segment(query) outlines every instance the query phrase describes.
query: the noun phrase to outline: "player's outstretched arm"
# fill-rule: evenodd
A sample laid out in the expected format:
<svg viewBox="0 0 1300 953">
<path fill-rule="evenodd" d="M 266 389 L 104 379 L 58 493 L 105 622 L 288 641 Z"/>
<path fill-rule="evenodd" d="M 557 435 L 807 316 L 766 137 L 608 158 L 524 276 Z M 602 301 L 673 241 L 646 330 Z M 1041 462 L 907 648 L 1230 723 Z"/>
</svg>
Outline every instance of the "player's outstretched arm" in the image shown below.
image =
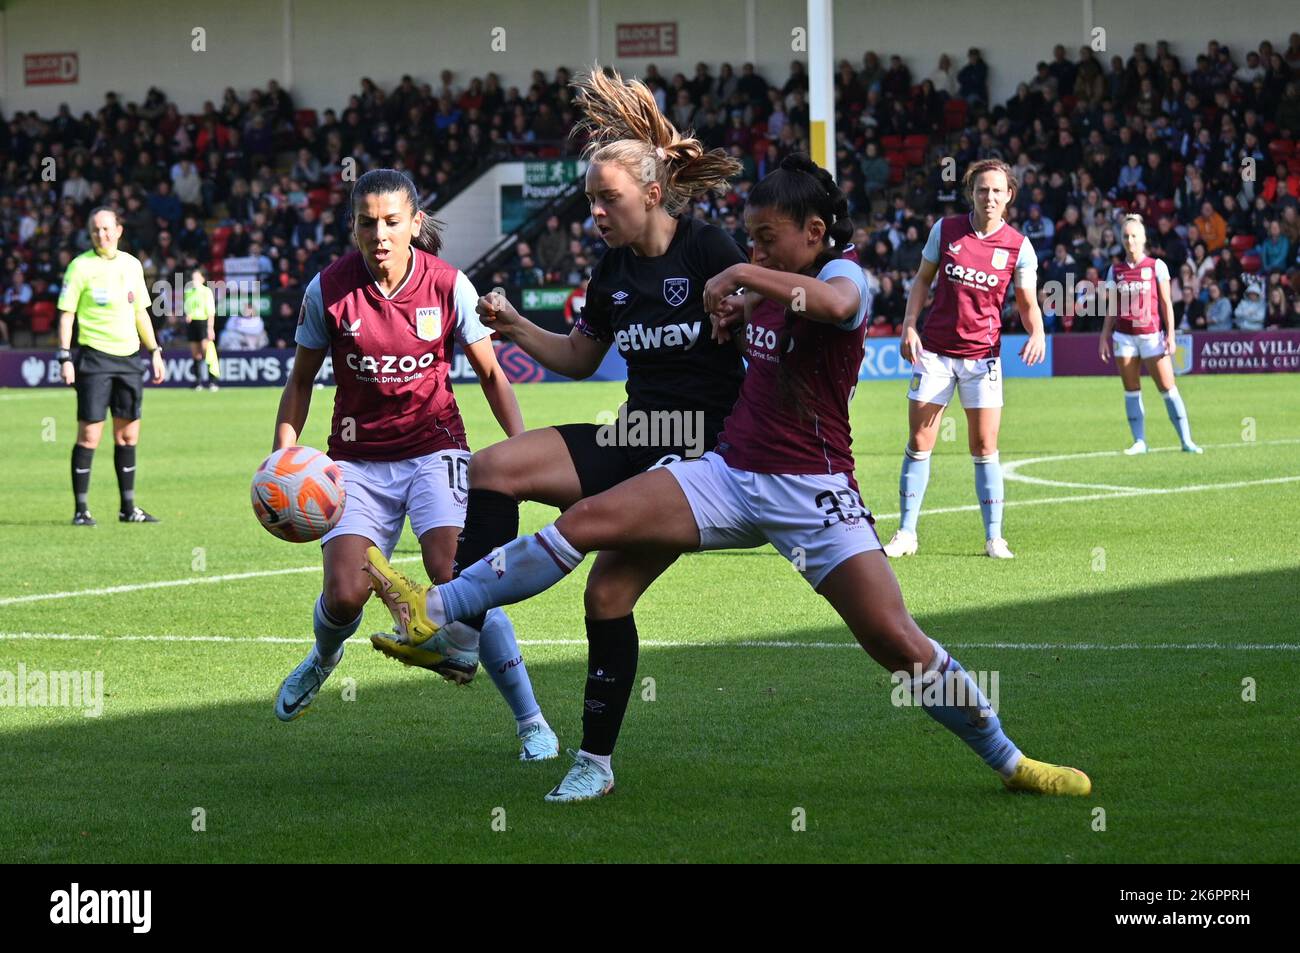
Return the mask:
<svg viewBox="0 0 1300 953">
<path fill-rule="evenodd" d="M 784 272 L 745 263 L 733 265 L 709 280 L 704 291 L 704 307 L 707 312 L 714 312 L 721 301 L 743 287 L 765 298 L 782 303 L 809 320 L 838 324 L 853 319 L 857 314 L 860 302 L 860 294 L 856 285 L 849 278 L 833 277 L 825 281 L 800 274 Z"/>
<path fill-rule="evenodd" d="M 481 297 L 476 310 L 485 326 L 504 335 L 549 370 L 576 380 L 584 379 L 591 376 L 599 366 L 609 347 L 609 343 L 597 341 L 575 329 L 567 335 L 556 334 L 539 327 L 518 312 L 499 288 Z"/>
<path fill-rule="evenodd" d="M 315 378 L 323 363 L 326 353 L 326 349 L 313 349 L 297 345 L 293 366 L 283 392 L 277 415 L 272 451 L 285 447 L 296 445 L 308 415 Z"/>
<path fill-rule="evenodd" d="M 523 432 L 525 428 L 520 407 L 512 386 L 498 362 L 490 338 L 484 337 L 465 348 L 466 355 L 479 380 L 481 387 L 495 418 L 508 438 Z"/>
</svg>

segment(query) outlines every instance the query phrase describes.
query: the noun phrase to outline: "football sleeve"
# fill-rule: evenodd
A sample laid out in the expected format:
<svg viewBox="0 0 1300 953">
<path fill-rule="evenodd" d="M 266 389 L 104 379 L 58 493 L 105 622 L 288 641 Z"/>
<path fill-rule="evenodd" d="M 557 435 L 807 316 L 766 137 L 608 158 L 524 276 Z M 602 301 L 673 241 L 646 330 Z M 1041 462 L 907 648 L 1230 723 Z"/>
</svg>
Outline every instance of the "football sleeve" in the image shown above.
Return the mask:
<svg viewBox="0 0 1300 953">
<path fill-rule="evenodd" d="M 58 311 L 63 312 L 76 313 L 82 290 L 82 279 L 78 263 L 78 259 L 74 259 L 67 267 L 56 306 Z"/>
<path fill-rule="evenodd" d="M 610 317 L 610 296 L 608 291 L 602 287 L 602 266 L 607 258 L 603 258 L 594 267 L 588 287 L 586 300 L 579 316 L 574 323 L 574 329 L 595 341 L 608 344 L 613 342 L 613 333 Z"/>
<path fill-rule="evenodd" d="M 298 325 L 295 334 L 295 343 L 309 349 L 323 350 L 329 348 L 330 340 L 324 317 L 323 299 L 321 291 L 319 274 L 312 279 L 305 292 L 300 310 Z"/>
<path fill-rule="evenodd" d="M 939 219 L 932 227 L 922 251 L 922 258 L 936 265 L 940 260 L 940 242 L 941 230 L 943 219 Z"/>
<path fill-rule="evenodd" d="M 455 335 L 457 343 L 464 348 L 490 335 L 490 330 L 482 324 L 476 309 L 479 296 L 469 278 L 462 272 L 458 272 L 453 293 L 456 316 Z"/>
<path fill-rule="evenodd" d="M 824 281 L 834 277 L 845 277 L 853 281 L 859 290 L 859 300 L 856 315 L 836 325 L 840 330 L 853 331 L 860 327 L 864 320 L 870 305 L 871 297 L 863 269 L 857 263 L 838 258 L 827 263 L 818 274 L 818 279 Z"/>
<path fill-rule="evenodd" d="M 1014 267 L 1014 281 L 1015 287 L 1032 289 L 1036 287 L 1038 259 L 1032 244 L 1027 236 L 1023 240 L 1019 254 Z"/>
</svg>

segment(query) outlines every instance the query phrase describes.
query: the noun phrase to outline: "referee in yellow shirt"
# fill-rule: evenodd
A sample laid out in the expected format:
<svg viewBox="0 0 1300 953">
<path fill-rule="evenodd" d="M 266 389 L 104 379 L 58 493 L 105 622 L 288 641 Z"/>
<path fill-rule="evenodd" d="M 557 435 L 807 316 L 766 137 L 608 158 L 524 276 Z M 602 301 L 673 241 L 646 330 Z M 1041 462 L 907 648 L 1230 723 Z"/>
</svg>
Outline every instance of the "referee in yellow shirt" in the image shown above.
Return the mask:
<svg viewBox="0 0 1300 953">
<path fill-rule="evenodd" d="M 123 229 L 115 210 L 99 206 L 89 216 L 89 230 L 93 248 L 75 258 L 67 267 L 57 306 L 60 313 L 58 354 L 63 382 L 76 388 L 78 431 L 72 455 L 72 479 L 75 502 L 74 526 L 97 525 L 86 506 L 93 455 L 99 443 L 107 409 L 113 416 L 114 462 L 120 493 L 120 522 L 150 523 L 159 521 L 135 504 L 134 488 L 143 388 L 142 372 L 135 359 L 142 343 L 151 352 L 153 384 L 162 383 L 165 368 L 149 315 L 150 298 L 139 259 L 117 248 Z M 75 364 L 69 352 L 74 319 L 77 323 L 80 350 Z"/>
<path fill-rule="evenodd" d="M 196 391 L 206 388 L 213 391 L 218 389 L 218 384 L 210 379 L 206 350 L 210 341 L 215 343 L 215 302 L 213 292 L 206 284 L 204 273 L 199 267 L 191 271 L 191 280 L 184 290 L 183 307 L 187 324 L 187 336 L 190 344 Z"/>
</svg>

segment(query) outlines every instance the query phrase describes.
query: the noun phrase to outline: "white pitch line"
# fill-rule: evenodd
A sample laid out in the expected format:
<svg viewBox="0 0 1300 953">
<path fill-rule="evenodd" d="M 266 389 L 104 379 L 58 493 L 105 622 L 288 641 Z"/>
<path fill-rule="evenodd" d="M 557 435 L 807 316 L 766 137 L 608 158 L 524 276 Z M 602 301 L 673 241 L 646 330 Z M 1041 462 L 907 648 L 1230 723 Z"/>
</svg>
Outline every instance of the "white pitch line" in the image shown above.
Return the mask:
<svg viewBox="0 0 1300 953">
<path fill-rule="evenodd" d="M 319 565 L 208 576 L 199 576 L 82 590 L 14 596 L 0 598 L 0 606 L 87 596 L 112 595 L 145 590 L 214 583 L 319 571 Z M 1299 475 L 1257 480 L 1167 488 L 1120 488 L 1115 492 L 1022 500 L 1007 500 L 1003 506 L 1010 507 L 1109 500 L 1124 497 L 1192 492 L 1220 489 L 1232 489 L 1300 481 Z M 1095 451 L 1084 453 L 1035 458 L 1023 461 L 1010 461 L 1004 471 L 1011 466 L 1013 477 L 1030 483 L 1034 479 L 1015 475 L 1014 467 L 1030 463 L 1080 458 L 1121 455 L 1122 451 Z M 979 504 L 932 508 L 924 510 L 926 516 L 979 511 Z M 1232 448 L 1265 444 L 1300 444 L 1300 439 L 1281 439 L 1254 443 L 1212 445 L 1213 448 Z M 872 514 L 874 518 L 888 520 L 900 518 L 900 513 Z M 393 559 L 394 563 L 418 561 L 421 557 L 412 556 Z M 1099 487 L 1103 484 L 1062 484 L 1062 486 Z M 1156 448 L 1158 452 L 1175 448 Z"/>
<path fill-rule="evenodd" d="M 153 589 L 216 583 L 282 575 L 321 572 L 322 566 L 310 566 L 263 570 L 207 576 L 203 574 L 185 578 L 72 591 L 67 591 L 0 598 L 0 606 L 31 602 L 90 596 L 109 595 Z M 420 560 L 418 556 L 392 558 L 391 563 L 410 562 Z"/>
<path fill-rule="evenodd" d="M 977 649 L 1090 651 L 1135 651 L 1158 650 L 1212 651 L 1300 651 L 1300 643 L 1148 643 L 1040 643 L 972 642 L 944 644 L 955 650 Z M 85 634 L 20 632 L 0 633 L 0 641 L 87 641 L 110 642 L 217 643 L 264 644 L 313 644 L 314 639 L 268 636 L 236 637 L 213 635 L 138 635 L 108 636 Z M 652 648 L 736 648 L 777 649 L 859 649 L 856 642 L 810 642 L 751 640 L 720 642 L 641 640 L 639 645 Z M 521 639 L 520 646 L 587 646 L 587 639 Z"/>
<path fill-rule="evenodd" d="M 1026 506 L 1108 500 L 1141 496 L 1185 493 L 1224 489 L 1233 489 L 1296 482 L 1300 482 L 1300 475 L 1282 477 L 1212 484 L 1203 484 L 1169 488 L 1148 488 L 1123 491 L 1021 500 L 1006 500 L 1004 507 Z M 924 515 L 978 511 L 981 507 L 977 504 L 927 509 L 921 510 Z M 900 519 L 901 513 L 879 514 L 872 513 L 875 519 Z"/>
<path fill-rule="evenodd" d="M 1009 461 L 1003 465 L 1004 479 L 1030 484 L 1068 488 L 1106 490 L 1129 494 L 1138 493 L 1145 488 L 1120 485 L 1063 481 L 1027 476 L 1018 472 L 1023 467 L 1044 463 L 1104 457 L 1115 457 L 1124 455 L 1123 451 L 1112 450 L 1053 455 Z M 1300 444 L 1300 439 L 1284 438 L 1277 440 L 1206 445 L 1203 449 L 1236 449 L 1263 445 Z M 1149 453 L 1182 452 L 1181 448 L 1161 447 L 1150 449 Z"/>
</svg>

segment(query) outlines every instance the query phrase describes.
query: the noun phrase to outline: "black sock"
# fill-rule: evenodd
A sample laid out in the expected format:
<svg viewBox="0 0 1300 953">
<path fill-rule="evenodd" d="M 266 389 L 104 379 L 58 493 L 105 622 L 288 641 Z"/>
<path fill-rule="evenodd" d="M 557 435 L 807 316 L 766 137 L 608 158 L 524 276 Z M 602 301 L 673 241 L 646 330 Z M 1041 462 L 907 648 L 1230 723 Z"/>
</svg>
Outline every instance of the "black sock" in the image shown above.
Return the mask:
<svg viewBox="0 0 1300 953">
<path fill-rule="evenodd" d="M 519 531 L 519 505 L 517 500 L 498 491 L 470 488 L 468 498 L 465 527 L 459 539 L 455 560 L 454 574 L 484 558 L 495 549 L 515 539 Z M 473 628 L 482 630 L 485 614 L 461 620 Z"/>
<path fill-rule="evenodd" d="M 71 461 L 71 472 L 76 512 L 87 510 L 87 500 L 94 450 L 74 443 Z"/>
<path fill-rule="evenodd" d="M 638 638 L 633 614 L 608 620 L 585 620 L 589 647 L 588 672 L 585 689 L 582 750 L 595 755 L 612 755 L 624 717 L 635 678 L 638 659 Z"/>
<path fill-rule="evenodd" d="M 136 465 L 136 447 L 132 445 L 115 445 L 114 454 L 114 462 L 119 488 L 121 504 L 120 508 L 122 512 L 130 513 L 134 508 L 135 504 L 134 490 Z"/>
<path fill-rule="evenodd" d="M 193 360 L 195 378 L 197 383 L 204 384 L 208 382 L 208 370 L 206 360 L 202 358 L 198 358 Z"/>
</svg>

